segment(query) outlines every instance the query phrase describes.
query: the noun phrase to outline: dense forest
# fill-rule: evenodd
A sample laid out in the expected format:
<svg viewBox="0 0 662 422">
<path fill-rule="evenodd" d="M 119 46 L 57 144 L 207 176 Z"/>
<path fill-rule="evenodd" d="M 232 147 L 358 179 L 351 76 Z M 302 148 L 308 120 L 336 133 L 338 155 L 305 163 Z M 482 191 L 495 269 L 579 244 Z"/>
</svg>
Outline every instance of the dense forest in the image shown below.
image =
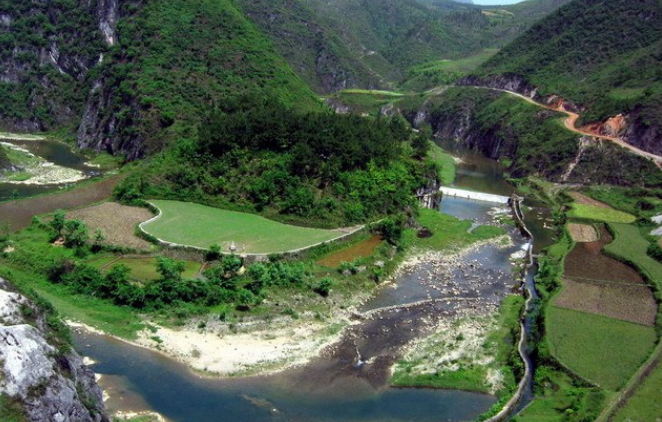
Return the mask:
<svg viewBox="0 0 662 422">
<path fill-rule="evenodd" d="M 301 113 L 286 107 L 275 99 L 241 97 L 232 101 L 227 101 L 209 114 L 199 128 L 199 137 L 195 142 L 179 144 L 177 148 L 157 156 L 144 165 L 144 169 L 130 177 L 117 188 L 116 196 L 127 203 L 144 197 L 179 199 L 261 213 L 278 219 L 300 221 L 327 227 L 375 220 L 379 217 L 400 212 L 414 206 L 413 191 L 437 177 L 437 166 L 424 160 L 428 140 L 413 134 L 402 119 L 368 119 L 353 115 L 337 115 L 330 112 Z"/>
<path fill-rule="evenodd" d="M 585 0 L 568 4 L 537 23 L 528 31 L 485 63 L 477 72 L 483 75 L 502 73 L 515 73 L 526 77 L 529 82 L 538 87 L 541 95 L 558 94 L 587 108 L 582 117 L 585 122 L 603 119 L 621 113 L 636 111 L 641 112 L 640 120 L 648 125 L 662 125 L 662 4 L 655 0 L 628 1 L 624 0 Z"/>
</svg>

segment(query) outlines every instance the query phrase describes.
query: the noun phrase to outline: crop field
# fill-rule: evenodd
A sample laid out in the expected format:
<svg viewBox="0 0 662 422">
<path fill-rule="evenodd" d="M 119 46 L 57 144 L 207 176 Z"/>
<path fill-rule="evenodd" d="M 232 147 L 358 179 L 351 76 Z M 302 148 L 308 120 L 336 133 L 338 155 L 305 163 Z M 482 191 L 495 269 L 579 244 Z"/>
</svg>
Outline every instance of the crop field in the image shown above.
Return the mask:
<svg viewBox="0 0 662 422">
<path fill-rule="evenodd" d="M 67 214 L 67 218 L 74 218 L 82 220 L 89 229 L 90 235 L 94 235 L 95 230 L 99 229 L 104 234 L 105 238 L 104 243 L 138 249 L 149 249 L 152 245 L 148 242 L 140 238 L 135 235 L 135 229 L 138 224 L 153 217 L 152 213 L 148 210 L 144 208 L 126 206 L 110 202 L 104 203 L 85 208 L 72 211 Z"/>
<path fill-rule="evenodd" d="M 597 207 L 599 206 L 574 203 L 572 203 L 570 212 L 568 213 L 568 217 L 577 219 L 619 223 L 633 223 L 636 219 L 633 215 L 620 211 L 609 208 Z"/>
<path fill-rule="evenodd" d="M 548 341 L 551 353 L 561 362 L 578 375 L 608 390 L 615 391 L 622 387 L 648 356 L 656 341 L 655 328 L 577 311 L 550 306 L 546 318 Z"/>
<path fill-rule="evenodd" d="M 565 279 L 563 282 L 564 288 L 562 292 L 555 300 L 555 306 L 595 314 L 649 326 L 654 326 L 657 312 L 657 306 L 651 290 L 646 286 L 641 284 L 592 281 Z"/>
<path fill-rule="evenodd" d="M 204 248 L 217 244 L 221 246 L 223 251 L 229 251 L 229 247 L 234 241 L 238 253 L 277 253 L 302 248 L 339 237 L 347 232 L 340 230 L 328 230 L 298 227 L 266 219 L 256 215 L 218 209 L 198 204 L 175 201 L 156 200 L 150 201 L 162 211 L 161 217 L 142 226 L 146 232 L 167 242 Z"/>
<path fill-rule="evenodd" d="M 615 233 L 615 241 L 605 247 L 609 253 L 633 263 L 640 268 L 643 273 L 647 274 L 650 280 L 662 287 L 662 264 L 650 257 L 646 253 L 649 243 L 641 234 L 640 230 L 635 226 L 623 224 L 610 224 Z"/>
<path fill-rule="evenodd" d="M 599 201 L 581 193 L 577 192 L 569 192 L 568 195 L 573 199 L 576 204 L 595 206 L 595 207 L 609 209 L 612 207 L 604 202 Z"/>
<path fill-rule="evenodd" d="M 644 381 L 634 392 L 623 407 L 616 414 L 612 420 L 616 422 L 647 421 L 658 421 L 662 419 L 662 402 L 660 394 L 662 390 L 662 361 L 658 363 L 651 373 Z"/>
<path fill-rule="evenodd" d="M 598 234 L 595 228 L 591 225 L 586 224 L 570 223 L 568 226 L 568 230 L 572 238 L 576 242 L 594 242 L 599 240 Z"/>
<path fill-rule="evenodd" d="M 159 274 L 157 271 L 157 258 L 123 258 L 115 260 L 99 260 L 90 263 L 104 270 L 108 269 L 114 265 L 119 264 L 124 265 L 130 269 L 130 277 L 133 279 L 143 281 L 159 279 Z M 194 278 L 200 270 L 203 264 L 191 261 L 185 261 L 185 268 L 182 277 L 186 279 Z"/>
<path fill-rule="evenodd" d="M 351 262 L 357 259 L 364 258 L 371 256 L 377 247 L 382 243 L 383 239 L 379 236 L 376 235 L 346 248 L 341 249 L 330 254 L 317 261 L 317 264 L 330 268 L 336 268 L 340 266 L 342 262 Z"/>
</svg>

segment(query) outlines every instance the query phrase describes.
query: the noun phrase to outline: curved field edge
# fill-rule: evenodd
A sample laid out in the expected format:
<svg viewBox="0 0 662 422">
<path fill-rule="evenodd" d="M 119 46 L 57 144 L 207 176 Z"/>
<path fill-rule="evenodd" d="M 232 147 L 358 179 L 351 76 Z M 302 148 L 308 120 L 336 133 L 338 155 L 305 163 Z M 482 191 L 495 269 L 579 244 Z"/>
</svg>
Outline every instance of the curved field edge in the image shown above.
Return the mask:
<svg viewBox="0 0 662 422">
<path fill-rule="evenodd" d="M 152 200 L 148 202 L 161 211 L 156 217 L 141 224 L 140 228 L 148 234 L 165 243 L 204 249 L 216 244 L 221 246 L 223 251 L 229 251 L 230 245 L 235 244 L 237 253 L 265 254 L 297 251 L 341 238 L 356 230 L 328 230 L 293 226 L 270 220 L 257 215 L 219 209 L 199 204 L 165 200 Z"/>
</svg>

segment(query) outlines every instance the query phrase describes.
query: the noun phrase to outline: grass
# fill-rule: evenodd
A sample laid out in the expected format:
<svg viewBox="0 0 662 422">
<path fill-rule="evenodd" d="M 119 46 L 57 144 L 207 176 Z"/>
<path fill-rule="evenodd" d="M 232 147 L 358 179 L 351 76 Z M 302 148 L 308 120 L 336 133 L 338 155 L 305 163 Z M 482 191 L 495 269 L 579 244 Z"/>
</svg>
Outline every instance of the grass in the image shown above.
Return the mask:
<svg viewBox="0 0 662 422">
<path fill-rule="evenodd" d="M 421 209 L 418 220 L 420 225 L 429 229 L 434 234 L 430 237 L 424 238 L 418 238 L 415 231 L 410 230 L 405 233 L 405 241 L 411 245 L 422 249 L 445 250 L 456 250 L 466 246 L 476 241 L 492 238 L 505 234 L 505 232 L 502 228 L 493 226 L 486 227 L 482 226 L 475 228 L 471 234 L 466 231 L 471 227 L 472 222 L 468 220 L 462 220 L 452 216 L 440 213 L 436 210 L 426 209 Z"/>
<path fill-rule="evenodd" d="M 160 276 L 156 268 L 157 262 L 157 258 L 122 258 L 112 265 L 121 264 L 126 266 L 131 270 L 130 274 L 131 278 L 143 281 L 150 280 L 156 280 Z M 202 264 L 191 261 L 184 261 L 185 265 L 185 269 L 182 275 L 183 278 L 188 279 L 194 278 L 200 269 Z"/>
<path fill-rule="evenodd" d="M 605 396 L 603 392 L 588 388 L 575 386 L 572 378 L 564 372 L 547 367 L 538 367 L 536 373 L 536 384 L 540 385 L 535 393 L 535 399 L 524 409 L 511 420 L 515 422 L 551 422 L 574 421 L 585 421 L 594 420 L 602 406 Z"/>
<path fill-rule="evenodd" d="M 636 219 L 633 215 L 617 210 L 606 208 L 602 208 L 590 205 L 578 204 L 571 204 L 571 210 L 567 213 L 568 217 L 578 219 L 600 221 L 618 223 L 633 223 Z"/>
<path fill-rule="evenodd" d="M 275 253 L 302 248 L 339 237 L 344 233 L 338 231 L 307 228 L 283 224 L 256 215 L 219 209 L 197 204 L 176 201 L 156 200 L 151 202 L 162 211 L 162 217 L 144 226 L 145 231 L 165 241 L 204 248 L 217 244 L 221 245 L 223 250 L 227 252 L 231 243 L 235 242 L 239 253 Z"/>
<path fill-rule="evenodd" d="M 659 362 L 650 375 L 644 381 L 640 387 L 636 389 L 634 393 L 620 410 L 616 414 L 612 421 L 617 422 L 642 421 L 658 421 L 662 416 L 662 401 L 660 401 L 660 391 L 662 391 L 662 362 Z"/>
<path fill-rule="evenodd" d="M 33 273 L 28 273 L 4 264 L 0 270 L 0 276 L 8 280 L 20 288 L 25 289 L 32 289 L 38 294 L 52 304 L 63 319 L 76 321 L 96 328 L 114 336 L 131 340 L 136 338 L 136 332 L 143 329 L 140 317 L 128 308 L 116 306 L 106 301 L 86 295 L 76 295 L 64 286 L 50 283 L 42 277 Z"/>
<path fill-rule="evenodd" d="M 547 311 L 546 320 L 549 348 L 556 358 L 579 376 L 608 390 L 617 391 L 632 375 L 647 357 L 656 342 L 655 328 L 571 310 L 550 306 Z"/>
<path fill-rule="evenodd" d="M 446 185 L 450 185 L 455 181 L 456 173 L 456 165 L 453 157 L 445 151 L 434 142 L 430 142 L 431 146 L 428 152 L 428 157 L 439 166 L 439 176 L 442 184 Z"/>
<path fill-rule="evenodd" d="M 632 225 L 622 224 L 609 224 L 614 232 L 615 238 L 613 242 L 605 247 L 606 252 L 616 257 L 634 264 L 646 277 L 662 288 L 662 264 L 646 254 L 649 243 L 642 235 L 638 227 Z"/>
<path fill-rule="evenodd" d="M 22 405 L 21 406 L 20 400 L 10 397 L 5 394 L 0 394 L 0 422 L 28 422 L 29 420 Z"/>
</svg>

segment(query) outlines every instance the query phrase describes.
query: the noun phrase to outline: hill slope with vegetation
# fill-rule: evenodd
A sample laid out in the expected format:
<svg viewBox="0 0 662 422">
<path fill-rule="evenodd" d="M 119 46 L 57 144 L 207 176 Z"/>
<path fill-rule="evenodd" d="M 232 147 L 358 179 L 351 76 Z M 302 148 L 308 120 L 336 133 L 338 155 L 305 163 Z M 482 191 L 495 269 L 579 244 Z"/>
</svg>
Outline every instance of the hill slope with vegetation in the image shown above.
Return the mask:
<svg viewBox="0 0 662 422">
<path fill-rule="evenodd" d="M 443 59 L 457 59 L 480 53 L 485 48 L 502 46 L 531 25 L 533 21 L 569 0 L 549 0 L 531 1 L 504 9 L 488 9 L 468 4 L 462 4 L 447 0 L 426 1 L 408 0 L 342 0 L 331 2 L 319 0 L 240 0 L 238 3 L 260 28 L 271 37 L 278 50 L 298 73 L 318 92 L 327 93 L 346 88 L 389 88 L 407 76 L 407 71 L 411 66 Z"/>
<path fill-rule="evenodd" d="M 652 152 L 662 151 L 662 28 L 662 4 L 655 0 L 628 1 L 624 0 L 576 0 L 543 19 L 481 66 L 476 73 L 483 77 L 500 74 L 522 76 L 530 84 L 538 88 L 537 94 L 542 96 L 559 95 L 586 109 L 582 115 L 584 123 L 603 120 L 619 114 L 625 114 L 628 124 L 620 132 L 630 143 Z"/>
</svg>

